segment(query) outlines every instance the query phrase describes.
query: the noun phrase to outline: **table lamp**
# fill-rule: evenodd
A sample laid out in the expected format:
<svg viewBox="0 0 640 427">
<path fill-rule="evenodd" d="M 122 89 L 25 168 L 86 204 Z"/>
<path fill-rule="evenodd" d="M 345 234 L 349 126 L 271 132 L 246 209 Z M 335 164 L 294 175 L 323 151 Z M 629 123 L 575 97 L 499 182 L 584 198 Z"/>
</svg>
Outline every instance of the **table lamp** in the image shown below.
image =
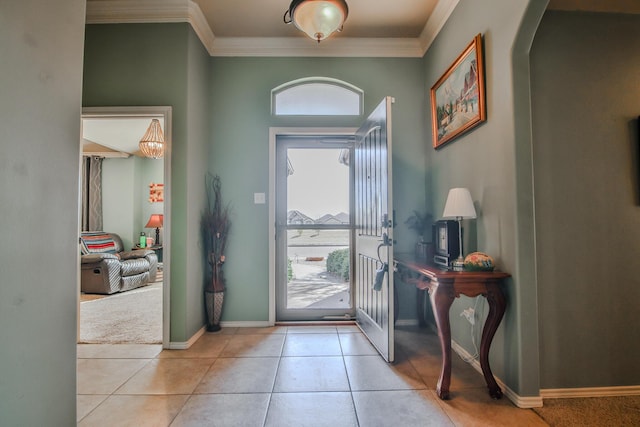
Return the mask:
<svg viewBox="0 0 640 427">
<path fill-rule="evenodd" d="M 448 219 L 454 219 L 458 222 L 459 232 L 459 255 L 457 259 L 451 263 L 455 271 L 462 271 L 464 267 L 464 262 L 462 241 L 461 220 L 467 218 L 477 218 L 476 213 L 470 193 L 467 188 L 451 188 L 448 194 L 443 214 L 443 218 Z"/>
<path fill-rule="evenodd" d="M 155 235 L 156 233 L 155 241 L 155 245 L 159 245 L 160 243 L 159 233 L 159 228 L 163 227 L 163 214 L 151 214 L 151 215 L 145 227 L 146 228 L 155 228 Z"/>
</svg>

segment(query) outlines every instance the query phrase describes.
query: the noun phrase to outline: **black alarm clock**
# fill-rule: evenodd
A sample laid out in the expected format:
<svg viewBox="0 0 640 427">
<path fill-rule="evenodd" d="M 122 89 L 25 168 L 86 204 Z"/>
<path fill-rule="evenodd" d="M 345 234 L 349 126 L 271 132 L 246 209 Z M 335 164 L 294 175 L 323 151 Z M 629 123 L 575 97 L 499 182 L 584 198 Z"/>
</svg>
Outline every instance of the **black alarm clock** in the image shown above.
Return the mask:
<svg viewBox="0 0 640 427">
<path fill-rule="evenodd" d="M 459 227 L 457 221 L 453 220 L 441 220 L 434 223 L 432 227 L 433 239 L 435 247 L 433 262 L 437 265 L 448 268 L 451 267 L 451 262 L 456 259 L 457 259 L 460 253 L 459 242 Z"/>
</svg>

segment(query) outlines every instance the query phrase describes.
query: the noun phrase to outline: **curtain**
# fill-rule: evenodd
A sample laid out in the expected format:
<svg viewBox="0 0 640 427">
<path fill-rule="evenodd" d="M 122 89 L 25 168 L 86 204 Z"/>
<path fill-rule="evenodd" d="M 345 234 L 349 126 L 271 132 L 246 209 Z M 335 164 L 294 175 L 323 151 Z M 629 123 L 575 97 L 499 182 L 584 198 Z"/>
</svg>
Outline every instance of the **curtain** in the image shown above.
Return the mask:
<svg viewBox="0 0 640 427">
<path fill-rule="evenodd" d="M 82 167 L 82 231 L 102 231 L 103 226 L 102 203 L 102 164 L 103 158 L 99 157 L 91 156 L 83 158 Z"/>
</svg>

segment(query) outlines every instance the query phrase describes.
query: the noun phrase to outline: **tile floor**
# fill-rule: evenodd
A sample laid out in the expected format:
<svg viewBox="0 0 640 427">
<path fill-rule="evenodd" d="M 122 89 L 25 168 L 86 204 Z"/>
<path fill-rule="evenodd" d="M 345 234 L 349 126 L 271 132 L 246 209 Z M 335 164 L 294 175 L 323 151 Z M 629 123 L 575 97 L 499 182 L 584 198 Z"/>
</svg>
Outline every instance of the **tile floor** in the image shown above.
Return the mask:
<svg viewBox="0 0 640 427">
<path fill-rule="evenodd" d="M 431 332 L 414 328 L 396 328 L 396 363 L 386 364 L 355 325 L 339 326 L 283 326 L 271 328 L 226 328 L 218 334 L 204 334 L 189 350 L 163 350 L 158 345 L 78 345 L 78 426 L 310 426 L 314 427 L 327 426 L 547 426 L 532 410 L 516 408 L 507 398 L 495 401 L 489 397 L 482 376 L 454 354 L 450 401 L 439 400 L 434 391 L 439 373 L 440 353 L 437 337 Z"/>
</svg>

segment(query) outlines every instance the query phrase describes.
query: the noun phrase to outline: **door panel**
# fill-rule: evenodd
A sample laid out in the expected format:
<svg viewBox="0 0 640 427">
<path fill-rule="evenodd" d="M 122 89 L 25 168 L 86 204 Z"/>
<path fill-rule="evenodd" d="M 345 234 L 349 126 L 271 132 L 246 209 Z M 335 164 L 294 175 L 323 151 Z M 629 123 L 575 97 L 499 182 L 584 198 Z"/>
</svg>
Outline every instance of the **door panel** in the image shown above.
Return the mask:
<svg viewBox="0 0 640 427">
<path fill-rule="evenodd" d="M 392 97 L 386 97 L 371 114 L 357 132 L 354 157 L 355 181 L 354 191 L 355 207 L 355 292 L 356 318 L 359 326 L 386 361 L 392 362 L 394 358 L 394 307 L 393 274 L 388 272 L 389 266 L 393 266 L 393 243 L 392 212 L 391 149 L 391 106 L 393 101 Z"/>
</svg>

